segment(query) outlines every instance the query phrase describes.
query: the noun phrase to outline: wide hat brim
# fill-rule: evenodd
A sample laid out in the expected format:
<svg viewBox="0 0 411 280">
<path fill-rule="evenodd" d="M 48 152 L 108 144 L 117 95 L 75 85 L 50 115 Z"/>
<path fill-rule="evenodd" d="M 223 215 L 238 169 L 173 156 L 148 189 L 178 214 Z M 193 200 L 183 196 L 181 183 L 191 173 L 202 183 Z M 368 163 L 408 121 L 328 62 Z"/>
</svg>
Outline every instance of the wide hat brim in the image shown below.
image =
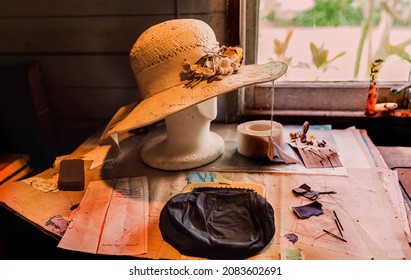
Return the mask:
<svg viewBox="0 0 411 280">
<path fill-rule="evenodd" d="M 147 98 L 143 100 L 132 109 L 125 117 L 106 129 L 105 137 L 110 135 L 124 132 L 140 128 L 157 122 L 173 114 L 217 96 L 244 87 L 267 82 L 273 81 L 284 75 L 287 70 L 287 64 L 277 61 L 264 64 L 256 64 L 243 66 L 234 74 L 227 76 L 222 76 L 220 80 L 216 80 L 212 82 L 203 81 L 192 88 L 186 87 L 184 83 L 175 86 Z"/>
</svg>

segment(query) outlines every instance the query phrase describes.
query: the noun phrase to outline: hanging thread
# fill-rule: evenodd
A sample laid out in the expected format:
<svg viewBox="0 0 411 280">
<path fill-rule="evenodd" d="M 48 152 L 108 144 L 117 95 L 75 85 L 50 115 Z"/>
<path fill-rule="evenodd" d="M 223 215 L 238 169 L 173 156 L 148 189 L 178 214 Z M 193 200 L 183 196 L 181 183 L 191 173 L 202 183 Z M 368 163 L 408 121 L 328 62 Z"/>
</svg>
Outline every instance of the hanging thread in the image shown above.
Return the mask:
<svg viewBox="0 0 411 280">
<path fill-rule="evenodd" d="M 275 81 L 272 81 L 271 94 L 271 119 L 270 117 L 271 124 L 271 128 L 270 139 L 272 139 L 273 135 L 273 123 L 274 107 L 274 101 L 275 85 Z"/>
</svg>

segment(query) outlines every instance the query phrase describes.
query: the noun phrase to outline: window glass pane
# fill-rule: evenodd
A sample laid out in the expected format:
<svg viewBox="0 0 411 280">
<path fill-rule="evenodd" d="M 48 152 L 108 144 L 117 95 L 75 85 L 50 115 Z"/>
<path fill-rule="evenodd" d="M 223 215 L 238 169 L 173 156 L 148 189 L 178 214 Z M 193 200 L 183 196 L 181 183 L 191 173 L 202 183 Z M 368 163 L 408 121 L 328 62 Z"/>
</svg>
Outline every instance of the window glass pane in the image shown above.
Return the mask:
<svg viewBox="0 0 411 280">
<path fill-rule="evenodd" d="M 260 0 L 259 25 L 258 63 L 262 63 L 272 60 L 281 60 L 287 62 L 289 66 L 288 74 L 281 80 L 298 81 L 369 81 L 370 66 L 375 59 L 384 59 L 378 78 L 379 81 L 405 81 L 409 79 L 411 64 L 411 0 L 382 0 L 378 1 L 370 0 Z"/>
</svg>

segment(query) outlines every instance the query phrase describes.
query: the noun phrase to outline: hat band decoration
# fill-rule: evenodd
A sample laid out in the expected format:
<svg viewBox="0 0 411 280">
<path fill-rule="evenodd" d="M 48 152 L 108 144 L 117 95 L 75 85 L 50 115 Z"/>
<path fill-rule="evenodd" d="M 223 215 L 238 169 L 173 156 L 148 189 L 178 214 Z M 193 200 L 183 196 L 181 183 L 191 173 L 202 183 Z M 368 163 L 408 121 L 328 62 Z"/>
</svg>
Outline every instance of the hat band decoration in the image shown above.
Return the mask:
<svg viewBox="0 0 411 280">
<path fill-rule="evenodd" d="M 192 88 L 201 82 L 205 80 L 209 83 L 217 80 L 221 80 L 221 75 L 230 75 L 237 72 L 243 61 L 243 53 L 241 47 L 228 47 L 224 46 L 220 48 L 215 48 L 212 50 L 206 50 L 206 54 L 199 59 L 196 63 L 192 65 L 186 60 L 183 66 L 184 69 L 182 73 L 183 79 L 190 80 L 185 85 L 185 87 Z"/>
<path fill-rule="evenodd" d="M 206 80 L 209 83 L 215 80 L 221 80 L 221 76 L 230 75 L 237 72 L 243 61 L 243 53 L 241 47 L 228 47 L 224 46 L 220 48 L 214 47 L 211 51 L 206 47 L 192 49 L 179 56 L 173 57 L 140 72 L 136 77 L 141 92 L 145 94 L 144 98 L 150 97 L 162 91 L 184 83 L 186 88 L 192 88 L 201 82 Z M 159 77 L 154 84 L 152 81 L 154 77 Z M 180 73 L 177 75 L 169 75 L 169 73 Z M 159 78 L 167 76 L 167 79 Z M 191 65 L 192 61 L 197 61 Z"/>
</svg>

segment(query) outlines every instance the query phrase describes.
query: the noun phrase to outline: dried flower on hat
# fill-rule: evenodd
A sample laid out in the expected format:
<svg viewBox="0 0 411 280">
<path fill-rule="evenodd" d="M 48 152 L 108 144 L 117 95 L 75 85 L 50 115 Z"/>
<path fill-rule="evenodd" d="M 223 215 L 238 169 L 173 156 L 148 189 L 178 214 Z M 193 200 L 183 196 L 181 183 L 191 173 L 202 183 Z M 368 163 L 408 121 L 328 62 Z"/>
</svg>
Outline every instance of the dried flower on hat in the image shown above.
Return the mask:
<svg viewBox="0 0 411 280">
<path fill-rule="evenodd" d="M 220 76 L 225 75 L 230 75 L 237 72 L 243 61 L 243 52 L 241 47 L 228 47 L 224 46 L 218 49 L 207 50 L 205 55 L 199 59 L 196 63 L 192 65 L 186 61 L 184 62 L 182 75 L 184 80 L 190 80 L 185 85 L 185 87 L 194 87 L 202 81 L 207 80 L 208 83 L 221 79 Z"/>
</svg>

